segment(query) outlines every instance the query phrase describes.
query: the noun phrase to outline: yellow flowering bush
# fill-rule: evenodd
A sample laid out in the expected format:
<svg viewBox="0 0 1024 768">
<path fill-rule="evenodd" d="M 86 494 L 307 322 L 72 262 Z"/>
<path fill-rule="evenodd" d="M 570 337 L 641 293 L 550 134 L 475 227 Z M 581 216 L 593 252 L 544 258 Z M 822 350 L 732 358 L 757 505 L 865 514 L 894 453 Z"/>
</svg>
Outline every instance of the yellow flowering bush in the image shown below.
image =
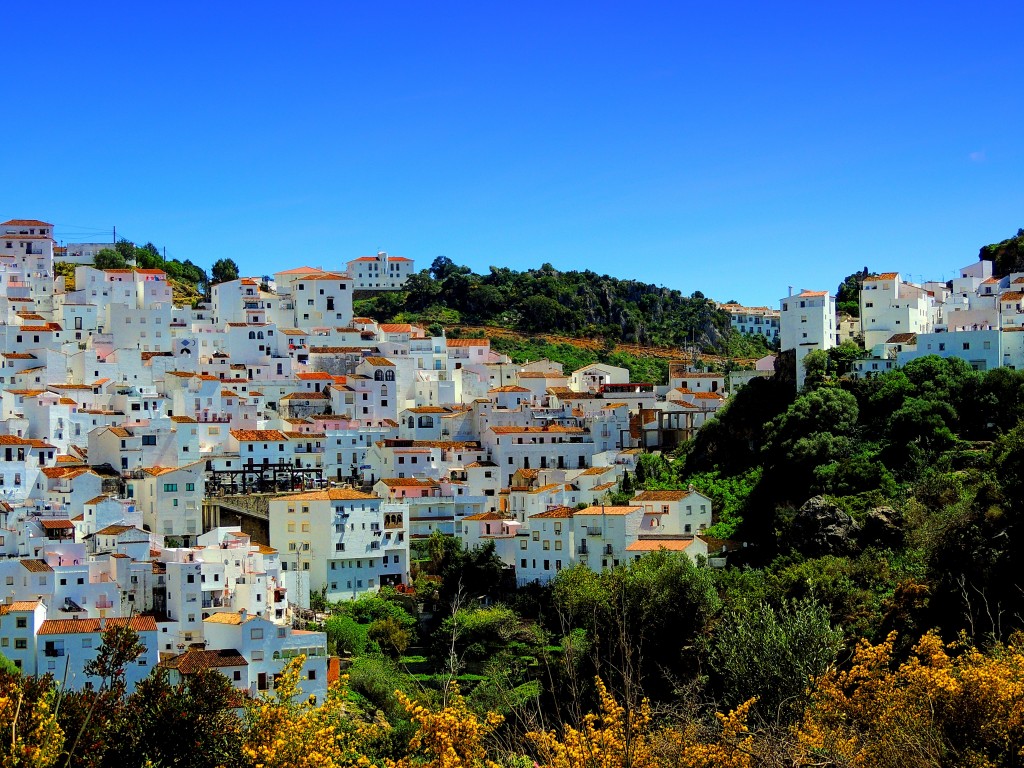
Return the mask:
<svg viewBox="0 0 1024 768">
<path fill-rule="evenodd" d="M 440 710 L 434 711 L 412 700 L 399 690 L 394 694 L 418 728 L 409 745 L 410 754 L 397 761 L 388 761 L 389 768 L 490 768 L 499 768 L 498 764 L 488 758 L 486 739 L 504 720 L 500 715 L 490 711 L 482 721 L 469 709 L 457 686 L 452 685 L 449 691 L 448 701 Z"/>
<path fill-rule="evenodd" d="M 256 699 L 247 705 L 245 739 L 242 752 L 246 761 L 257 768 L 372 768 L 371 762 L 363 753 L 362 746 L 381 726 L 363 722 L 347 698 L 347 692 L 343 684 L 330 686 L 326 700 L 319 707 L 310 699 L 300 701 L 298 679 L 306 657 L 299 656 L 289 662 L 276 682 L 273 694 Z"/>
<path fill-rule="evenodd" d="M 979 766 L 1019 765 L 1024 756 L 1024 638 L 1017 636 L 1006 646 L 998 646 L 986 654 L 964 643 L 943 644 L 936 634 L 925 635 L 915 648 L 913 657 L 894 668 L 892 656 L 895 634 L 876 646 L 862 641 L 848 670 L 831 672 L 820 678 L 811 704 L 797 730 L 796 739 L 808 765 L 819 764 L 824 756 L 838 764 L 876 768 L 933 765 Z"/>
<path fill-rule="evenodd" d="M 750 700 L 731 713 L 717 715 L 719 730 L 712 740 L 701 740 L 696 724 L 692 722 L 679 727 L 654 728 L 649 703 L 645 700 L 633 711 L 626 711 L 599 678 L 596 683 L 600 701 L 600 712 L 586 715 L 579 729 L 566 725 L 561 736 L 551 731 L 528 733 L 539 754 L 539 765 L 550 768 L 751 768 L 754 736 L 747 730 L 746 719 L 754 700 Z"/>
<path fill-rule="evenodd" d="M 608 690 L 601 679 L 596 680 L 600 703 L 600 713 L 589 713 L 584 717 L 580 728 L 565 725 L 561 738 L 554 732 L 534 732 L 527 735 L 535 744 L 543 766 L 547 768 L 645 768 L 656 765 L 649 738 L 651 715 L 646 699 L 635 711 L 628 712 Z"/>
<path fill-rule="evenodd" d="M 55 693 L 51 687 L 33 701 L 26 700 L 19 678 L 4 675 L 0 684 L 0 735 L 0 763 L 5 766 L 33 768 L 48 768 L 55 765 L 62 752 L 65 742 L 65 735 L 58 723 L 54 708 Z"/>
</svg>

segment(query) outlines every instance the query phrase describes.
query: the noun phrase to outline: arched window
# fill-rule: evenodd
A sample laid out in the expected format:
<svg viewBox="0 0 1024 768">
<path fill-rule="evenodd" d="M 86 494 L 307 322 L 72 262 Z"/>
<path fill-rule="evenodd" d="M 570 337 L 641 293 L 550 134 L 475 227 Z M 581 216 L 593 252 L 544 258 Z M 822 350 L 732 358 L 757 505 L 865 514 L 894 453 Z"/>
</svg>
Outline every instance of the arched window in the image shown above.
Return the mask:
<svg viewBox="0 0 1024 768">
<path fill-rule="evenodd" d="M 257 333 L 257 338 L 260 339 L 264 339 L 264 335 L 262 331 L 261 331 Z"/>
<path fill-rule="evenodd" d="M 384 374 L 382 370 L 377 369 L 374 375 L 374 381 L 384 381 Z"/>
<path fill-rule="evenodd" d="M 394 371 L 388 370 L 385 374 L 385 380 L 390 381 L 394 381 L 395 379 L 395 375 Z"/>
<path fill-rule="evenodd" d="M 433 417 L 431 416 L 421 416 L 419 420 L 419 424 L 420 428 L 433 428 L 434 424 Z"/>
<path fill-rule="evenodd" d="M 382 385 L 381 390 L 381 396 L 383 397 L 387 397 L 388 395 L 388 389 L 386 385 Z"/>
<path fill-rule="evenodd" d="M 408 427 L 411 429 L 415 428 L 415 421 L 414 417 L 410 416 L 408 420 Z"/>
<path fill-rule="evenodd" d="M 250 331 L 248 334 L 248 338 L 255 341 L 256 335 L 254 331 Z"/>
</svg>

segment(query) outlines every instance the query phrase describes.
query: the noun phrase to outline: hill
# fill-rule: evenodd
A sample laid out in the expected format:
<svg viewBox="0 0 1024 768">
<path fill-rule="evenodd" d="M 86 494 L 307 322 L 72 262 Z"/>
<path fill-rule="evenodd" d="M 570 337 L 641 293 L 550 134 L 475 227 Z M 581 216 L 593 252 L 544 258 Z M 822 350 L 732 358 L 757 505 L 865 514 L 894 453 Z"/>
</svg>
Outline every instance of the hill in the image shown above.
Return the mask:
<svg viewBox="0 0 1024 768">
<path fill-rule="evenodd" d="M 994 261 L 993 274 L 1002 275 L 1007 275 L 1011 273 L 1024 271 L 1024 229 L 1018 229 L 1016 236 L 1009 238 L 998 243 L 983 246 L 979 253 L 979 259 Z"/>
<path fill-rule="evenodd" d="M 741 338 L 731 330 L 728 315 L 699 291 L 685 297 L 679 290 L 597 274 L 591 271 L 559 271 L 549 264 L 523 272 L 494 266 L 483 276 L 444 257 L 437 257 L 430 268 L 410 277 L 406 290 L 356 301 L 356 312 L 383 321 L 411 321 L 448 326 L 464 324 L 512 329 L 525 334 L 550 333 L 575 338 L 601 339 L 607 342 L 678 348 L 694 346 L 703 351 L 758 358 L 769 350 L 762 342 Z"/>
</svg>

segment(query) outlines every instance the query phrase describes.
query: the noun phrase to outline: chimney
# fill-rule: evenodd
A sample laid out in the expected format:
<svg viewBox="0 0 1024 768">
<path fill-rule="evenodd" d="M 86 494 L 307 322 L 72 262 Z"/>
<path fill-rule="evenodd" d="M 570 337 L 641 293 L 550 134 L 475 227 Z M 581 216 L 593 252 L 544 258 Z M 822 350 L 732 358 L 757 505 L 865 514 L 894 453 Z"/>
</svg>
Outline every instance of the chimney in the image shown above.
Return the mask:
<svg viewBox="0 0 1024 768">
<path fill-rule="evenodd" d="M 244 623 L 247 619 L 247 609 L 243 608 L 239 610 L 239 614 L 241 619 L 241 623 Z"/>
<path fill-rule="evenodd" d="M 788 294 L 791 298 L 793 294 L 793 286 L 791 285 L 789 286 L 788 287 Z"/>
</svg>

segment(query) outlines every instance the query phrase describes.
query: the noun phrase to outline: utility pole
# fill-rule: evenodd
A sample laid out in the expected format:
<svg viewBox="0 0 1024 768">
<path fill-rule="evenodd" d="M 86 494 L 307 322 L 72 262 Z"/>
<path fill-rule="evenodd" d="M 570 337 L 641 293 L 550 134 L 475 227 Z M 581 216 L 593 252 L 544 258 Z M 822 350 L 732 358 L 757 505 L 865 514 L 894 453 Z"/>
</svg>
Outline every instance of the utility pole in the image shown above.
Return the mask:
<svg viewBox="0 0 1024 768">
<path fill-rule="evenodd" d="M 117 238 L 116 233 L 116 224 L 113 228 L 113 243 L 116 249 Z"/>
</svg>

